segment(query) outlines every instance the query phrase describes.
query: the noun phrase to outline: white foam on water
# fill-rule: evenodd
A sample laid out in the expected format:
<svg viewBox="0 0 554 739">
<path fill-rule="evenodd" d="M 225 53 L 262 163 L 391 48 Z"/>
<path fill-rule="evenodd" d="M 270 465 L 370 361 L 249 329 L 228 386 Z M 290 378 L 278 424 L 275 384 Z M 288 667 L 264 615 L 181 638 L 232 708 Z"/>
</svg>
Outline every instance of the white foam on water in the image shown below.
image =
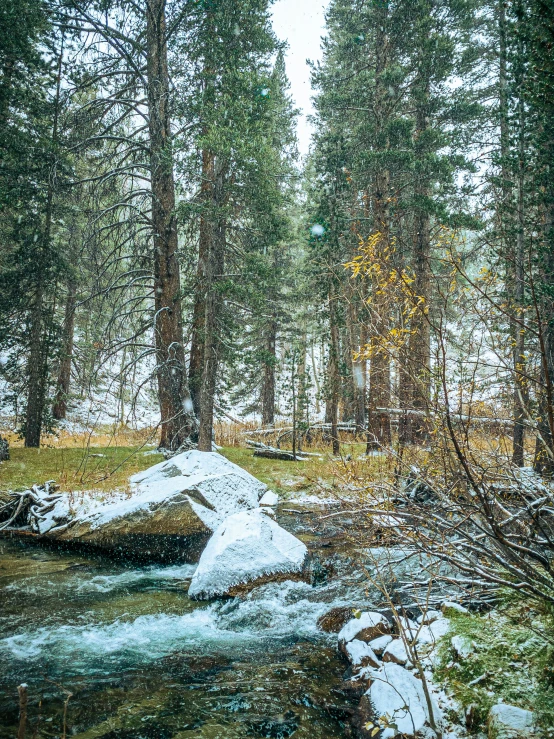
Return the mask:
<svg viewBox="0 0 554 739">
<path fill-rule="evenodd" d="M 335 605 L 345 605 L 344 596 L 332 603 L 309 599 L 323 593 L 302 582 L 287 581 L 283 583 L 270 583 L 257 589 L 241 600 L 219 601 L 182 615 L 160 613 L 140 616 L 133 620 L 123 621 L 119 620 L 106 624 L 87 623 L 82 625 L 68 624 L 29 630 L 0 640 L 0 659 L 59 667 L 64 671 L 78 671 L 88 669 L 113 669 L 114 662 L 121 663 L 144 664 L 178 651 L 191 653 L 236 652 L 238 648 L 252 650 L 263 648 L 267 640 L 288 637 L 307 638 L 311 637 L 328 638 L 317 629 L 317 619 Z"/>
</svg>

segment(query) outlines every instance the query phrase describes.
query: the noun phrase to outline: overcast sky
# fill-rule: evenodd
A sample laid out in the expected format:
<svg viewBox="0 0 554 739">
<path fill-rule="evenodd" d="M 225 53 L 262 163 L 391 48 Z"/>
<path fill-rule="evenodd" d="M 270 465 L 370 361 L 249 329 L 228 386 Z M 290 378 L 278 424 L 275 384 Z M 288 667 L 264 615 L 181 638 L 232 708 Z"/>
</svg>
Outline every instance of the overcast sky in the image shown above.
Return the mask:
<svg viewBox="0 0 554 739">
<path fill-rule="evenodd" d="M 287 73 L 291 84 L 291 91 L 297 108 L 301 109 L 301 116 L 298 122 L 298 135 L 299 149 L 302 157 L 308 152 L 311 132 L 307 117 L 312 111 L 309 69 L 306 63 L 306 59 L 315 60 L 320 59 L 320 39 L 324 32 L 324 13 L 329 0 L 276 0 L 273 9 L 273 24 L 275 32 L 280 39 L 288 41 L 289 47 L 286 58 Z"/>
</svg>

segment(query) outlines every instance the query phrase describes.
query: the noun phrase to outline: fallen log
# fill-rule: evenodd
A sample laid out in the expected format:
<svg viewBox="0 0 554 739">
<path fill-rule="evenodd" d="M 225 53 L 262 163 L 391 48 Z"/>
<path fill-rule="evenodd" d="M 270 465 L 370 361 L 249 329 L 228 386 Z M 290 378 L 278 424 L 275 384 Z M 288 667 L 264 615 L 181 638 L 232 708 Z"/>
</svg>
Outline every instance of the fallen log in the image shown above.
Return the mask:
<svg viewBox="0 0 554 739">
<path fill-rule="evenodd" d="M 54 492 L 56 487 L 51 479 L 42 485 L 34 485 L 29 489 L 22 492 L 9 492 L 6 501 L 0 507 L 0 530 L 9 530 L 19 528 L 23 526 L 30 526 L 32 531 L 36 533 L 41 533 L 41 525 L 53 510 L 58 502 L 63 496 Z M 56 526 L 67 523 L 67 515 L 63 519 L 54 521 Z"/>
<path fill-rule="evenodd" d="M 297 452 L 295 457 L 292 452 L 271 447 L 259 442 L 247 439 L 245 439 L 246 444 L 254 448 L 254 456 L 287 461 L 302 461 L 308 458 L 308 454 L 301 452 Z"/>
<path fill-rule="evenodd" d="M 293 426 L 285 427 L 273 427 L 257 429 L 250 429 L 240 432 L 244 435 L 262 435 L 282 434 L 286 432 L 293 432 Z M 328 430 L 331 429 L 331 423 L 317 422 L 310 425 L 301 431 L 305 434 L 310 431 Z M 340 423 L 336 425 L 338 431 L 351 432 L 359 431 L 359 427 L 353 424 L 347 423 Z"/>
<path fill-rule="evenodd" d="M 279 460 L 290 461 L 301 461 L 306 458 L 297 453 L 296 457 L 290 452 L 285 451 L 272 448 L 268 448 L 266 449 L 257 449 L 253 452 L 255 457 L 260 457 Z"/>
</svg>

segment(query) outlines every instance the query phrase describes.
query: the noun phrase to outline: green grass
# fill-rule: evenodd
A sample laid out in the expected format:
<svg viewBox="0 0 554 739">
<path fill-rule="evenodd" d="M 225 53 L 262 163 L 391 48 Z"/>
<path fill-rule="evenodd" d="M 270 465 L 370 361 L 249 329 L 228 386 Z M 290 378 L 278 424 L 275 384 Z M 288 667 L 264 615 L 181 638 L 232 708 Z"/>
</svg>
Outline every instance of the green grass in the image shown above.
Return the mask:
<svg viewBox="0 0 554 739">
<path fill-rule="evenodd" d="M 39 449 L 12 447 L 9 461 L 0 463 L 0 490 L 19 490 L 27 488 L 33 484 L 52 479 L 58 483 L 63 491 L 74 491 L 91 489 L 108 490 L 127 486 L 128 476 L 164 460 L 161 454 L 146 454 L 134 447 L 108 447 L 97 446 L 84 449 L 75 447 L 67 448 L 53 448 L 43 447 Z M 242 467 L 274 489 L 283 493 L 310 488 L 313 482 L 329 475 L 324 459 L 294 462 L 256 458 L 250 449 L 228 447 L 220 450 L 228 459 Z"/>
<path fill-rule="evenodd" d="M 137 447 L 91 447 L 87 449 L 77 448 L 42 448 L 38 449 L 17 447 L 12 447 L 10 451 L 10 460 L 0 463 L 0 490 L 19 490 L 27 488 L 35 483 L 43 483 L 48 480 L 54 480 L 59 484 L 62 491 L 75 491 L 92 489 L 107 490 L 125 487 L 130 475 L 163 460 L 163 456 L 159 454 L 145 456 L 142 450 L 137 452 Z M 95 457 L 94 454 L 102 454 L 104 457 Z"/>
<path fill-rule="evenodd" d="M 441 648 L 439 665 L 435 675 L 449 686 L 455 698 L 465 707 L 473 706 L 475 718 L 473 727 L 474 731 L 483 730 L 491 706 L 500 701 L 534 711 L 543 727 L 552 727 L 554 720 L 554 681 L 548 668 L 554 654 L 552 648 L 542 635 L 546 633 L 544 625 L 521 618 L 521 612 L 514 608 L 501 613 L 494 611 L 487 615 L 469 614 L 456 614 L 451 616 L 451 631 Z M 475 651 L 465 659 L 456 656 L 451 646 L 452 634 L 460 635 L 475 643 Z M 468 683 L 482 676 L 486 676 L 473 686 Z M 546 733 L 550 736 L 554 734 L 553 730 Z"/>
<path fill-rule="evenodd" d="M 323 468 L 322 460 L 299 461 L 295 462 L 282 460 L 274 460 L 253 456 L 253 451 L 247 448 L 227 447 L 220 451 L 227 459 L 240 466 L 278 492 L 289 492 L 294 489 L 304 489 L 310 486 L 310 475 L 315 474 L 318 467 Z M 296 484 L 287 486 L 282 483 L 294 480 Z"/>
</svg>

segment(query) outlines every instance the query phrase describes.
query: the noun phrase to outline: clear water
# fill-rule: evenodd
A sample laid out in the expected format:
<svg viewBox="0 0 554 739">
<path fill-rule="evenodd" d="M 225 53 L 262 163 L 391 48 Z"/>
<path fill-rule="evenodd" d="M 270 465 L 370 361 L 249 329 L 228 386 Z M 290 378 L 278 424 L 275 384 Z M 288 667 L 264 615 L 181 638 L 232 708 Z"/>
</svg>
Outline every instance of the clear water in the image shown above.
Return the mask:
<svg viewBox="0 0 554 739">
<path fill-rule="evenodd" d="M 95 558 L 34 548 L 4 539 L 0 544 L 0 739 L 13 739 L 17 732 L 18 710 L 17 684 L 27 682 L 29 697 L 28 737 L 63 737 L 63 733 L 83 739 L 232 739 L 236 737 L 309 737 L 315 739 L 347 736 L 349 703 L 339 690 L 345 666 L 336 653 L 336 636 L 323 634 L 317 627 L 317 619 L 333 607 L 360 602 L 361 589 L 340 574 L 314 586 L 301 582 L 270 583 L 257 588 L 244 597 L 200 603 L 189 600 L 186 593 L 194 565 L 128 565 Z"/>
</svg>

